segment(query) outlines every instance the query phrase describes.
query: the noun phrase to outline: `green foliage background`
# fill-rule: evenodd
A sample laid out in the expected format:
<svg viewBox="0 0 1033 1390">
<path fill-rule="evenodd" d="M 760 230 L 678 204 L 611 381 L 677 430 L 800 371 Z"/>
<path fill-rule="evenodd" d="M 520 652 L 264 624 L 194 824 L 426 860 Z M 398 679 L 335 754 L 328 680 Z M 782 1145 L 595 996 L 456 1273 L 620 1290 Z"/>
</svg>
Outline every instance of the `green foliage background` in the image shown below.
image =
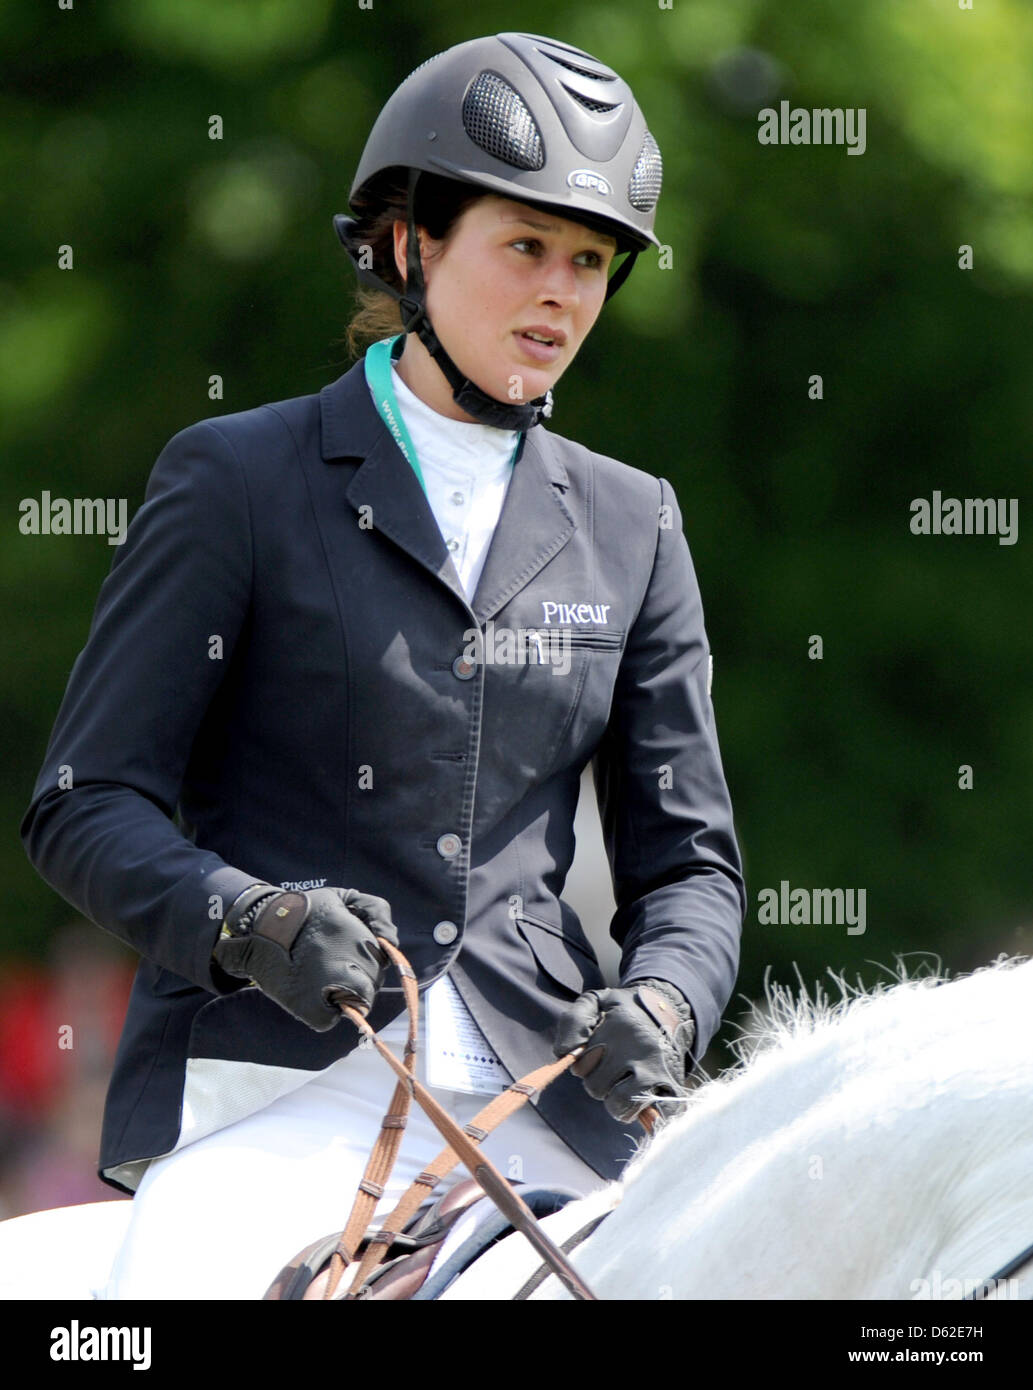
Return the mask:
<svg viewBox="0 0 1033 1390">
<path fill-rule="evenodd" d="M 0 100 L 0 445 L 4 635 L 0 718 L 5 742 L 0 869 L 5 887 L 0 952 L 41 955 L 69 910 L 28 865 L 17 832 L 61 696 L 113 553 L 102 538 L 21 536 L 18 501 L 27 496 L 127 496 L 132 515 L 162 444 L 191 421 L 317 390 L 350 366 L 339 340 L 351 308 L 352 273 L 331 232 L 372 119 L 392 88 L 426 56 L 469 37 L 514 28 L 554 35 L 604 58 L 630 80 L 663 152 L 666 178 L 656 228 L 674 257 L 666 271 L 645 254 L 560 385 L 554 429 L 675 482 L 700 579 L 716 663 L 714 698 L 751 893 L 739 989 L 756 995 L 767 964 L 779 980 L 841 967 L 871 984 L 898 952 L 933 951 L 952 972 L 1033 948 L 1027 795 L 1033 782 L 1033 584 L 1025 526 L 1033 425 L 1031 298 L 1033 284 L 1033 11 L 1021 0 L 863 0 L 673 0 L 604 0 L 360 5 L 322 0 L 78 0 L 71 10 L 25 2 L 0 9 L 4 75 Z M 1019 541 L 911 535 L 908 503 L 937 489 L 945 496 L 1019 498 Z M 866 887 L 869 929 L 758 926 L 757 893 L 786 879 L 794 886 Z M 794 105 L 866 108 L 868 148 L 760 146 L 756 112 L 785 98 Z M 62 243 L 74 246 L 75 271 L 57 269 Z M 974 789 L 958 790 L 959 765 L 973 765 Z M 224 400 L 208 399 L 211 374 L 225 378 Z M 807 659 L 811 634 L 823 636 L 824 660 Z M 824 400 L 807 398 L 812 373 L 824 377 Z M 974 269 L 958 269 L 960 245 L 973 246 Z M 219 114 L 225 138 L 208 139 L 209 116 Z"/>
</svg>

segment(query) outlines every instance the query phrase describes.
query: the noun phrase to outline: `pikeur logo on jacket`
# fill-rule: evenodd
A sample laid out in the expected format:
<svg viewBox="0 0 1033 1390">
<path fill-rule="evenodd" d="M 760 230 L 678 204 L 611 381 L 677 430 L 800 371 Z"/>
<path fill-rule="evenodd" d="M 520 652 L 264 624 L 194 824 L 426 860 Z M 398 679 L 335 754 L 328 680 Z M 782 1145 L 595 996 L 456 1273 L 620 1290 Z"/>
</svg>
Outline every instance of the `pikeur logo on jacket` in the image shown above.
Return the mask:
<svg viewBox="0 0 1033 1390">
<path fill-rule="evenodd" d="M 22 832 L 40 874 L 76 908 L 142 954 L 107 1101 L 100 1166 L 110 1183 L 134 1191 L 147 1161 L 257 1109 L 351 1052 L 360 1038 L 350 1021 L 320 1035 L 211 962 L 224 906 L 252 882 L 349 886 L 386 898 L 421 987 L 447 971 L 505 1068 L 516 1078 L 549 1059 L 555 1020 L 578 994 L 605 983 L 576 913 L 560 897 L 574 850 L 573 822 L 581 771 L 592 758 L 617 904 L 610 932 L 622 948 L 621 980 L 662 977 L 683 991 L 697 1019 L 696 1056 L 708 1046 L 735 981 L 745 892 L 708 692 L 709 653 L 696 580 L 671 484 L 536 427 L 526 434 L 472 604 L 468 601 L 419 482 L 376 413 L 359 364 L 319 393 L 197 423 L 169 440 L 102 588 L 89 638 L 74 666 Z M 640 1127 L 618 1125 L 568 1072 L 536 1101 L 540 1115 L 602 1176 L 615 1178 L 641 1138 Z M 462 634 L 493 621 L 497 629 L 570 628 L 568 672 L 534 661 L 467 661 Z M 392 976 L 369 1017 L 380 1028 L 403 1007 Z"/>
<path fill-rule="evenodd" d="M 608 623 L 609 604 L 568 603 L 543 599 L 541 603 L 543 615 L 542 620 L 545 625 L 549 625 L 553 622 L 571 624 L 585 624 L 590 623 L 599 625 Z"/>
</svg>

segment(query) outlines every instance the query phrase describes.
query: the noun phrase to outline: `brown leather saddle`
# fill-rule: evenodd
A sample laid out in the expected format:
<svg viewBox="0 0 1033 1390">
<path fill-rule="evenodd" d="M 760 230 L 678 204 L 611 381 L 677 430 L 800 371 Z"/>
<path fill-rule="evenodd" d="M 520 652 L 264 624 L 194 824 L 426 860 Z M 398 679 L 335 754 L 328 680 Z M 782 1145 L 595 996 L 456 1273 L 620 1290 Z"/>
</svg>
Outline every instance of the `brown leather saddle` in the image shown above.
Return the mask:
<svg viewBox="0 0 1033 1390">
<path fill-rule="evenodd" d="M 414 1298 L 424 1288 L 435 1259 L 456 1221 L 478 1201 L 486 1198 L 483 1190 L 473 1178 L 458 1181 L 442 1196 L 425 1204 L 389 1245 L 384 1261 L 367 1276 L 362 1299 L 404 1301 Z M 280 1272 L 264 1296 L 264 1300 L 299 1301 L 324 1298 L 331 1257 L 338 1244 L 339 1233 L 333 1233 L 304 1247 Z M 488 1220 L 469 1240 L 464 1242 L 441 1277 L 435 1276 L 433 1293 L 429 1289 L 423 1296 L 433 1298 L 475 1261 L 486 1249 L 514 1231 L 512 1224 Z M 577 1195 L 560 1189 L 536 1189 L 523 1193 L 538 1220 L 561 1209 Z M 362 1255 L 375 1228 L 369 1228 L 355 1255 Z M 334 1297 L 343 1298 L 346 1286 L 343 1281 Z"/>
</svg>

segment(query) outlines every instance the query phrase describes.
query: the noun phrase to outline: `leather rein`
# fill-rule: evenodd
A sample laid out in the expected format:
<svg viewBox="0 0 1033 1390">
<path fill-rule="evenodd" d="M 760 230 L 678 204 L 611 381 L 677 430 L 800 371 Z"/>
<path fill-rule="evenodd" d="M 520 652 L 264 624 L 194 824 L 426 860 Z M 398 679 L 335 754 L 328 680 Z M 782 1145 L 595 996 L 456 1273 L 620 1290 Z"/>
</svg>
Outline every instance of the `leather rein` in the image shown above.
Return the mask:
<svg viewBox="0 0 1033 1390">
<path fill-rule="evenodd" d="M 399 1078 L 358 1188 L 349 1218 L 331 1258 L 324 1300 L 332 1300 L 348 1265 L 352 1264 L 394 1166 L 413 1097 L 446 1141 L 447 1146 L 414 1181 L 379 1229 L 370 1235 L 345 1300 L 362 1299 L 369 1274 L 386 1258 L 389 1248 L 430 1192 L 460 1161 L 517 1231 L 521 1231 L 545 1262 L 515 1297 L 522 1298 L 553 1272 L 576 1300 L 598 1301 L 566 1256 L 594 1228 L 600 1217 L 558 1248 L 514 1188 L 477 1146 L 501 1123 L 569 1067 L 584 1049 L 580 1047 L 554 1062 L 533 1070 L 493 1099 L 464 1127 L 459 1126 L 415 1076 L 419 999 L 416 977 L 402 951 L 381 936 L 377 941 L 399 972 L 408 1013 L 408 1036 L 401 1062 L 368 1024 L 364 1010 L 355 1007 L 356 997 L 343 990 L 334 990 L 329 997 L 375 1047 Z M 636 1117 L 650 1135 L 660 1115 L 655 1106 L 649 1106 Z"/>
<path fill-rule="evenodd" d="M 478 1147 L 487 1135 L 570 1066 L 583 1051 L 582 1047 L 527 1074 L 493 1099 L 465 1126 L 460 1128 L 414 1075 L 419 1009 L 417 980 L 404 954 L 383 937 L 378 941 L 399 972 L 408 1013 L 408 1033 L 402 1063 L 375 1033 L 350 993 L 336 989 L 329 997 L 388 1062 L 399 1078 L 358 1188 L 350 1215 L 331 1258 L 324 1300 L 333 1299 L 346 1268 L 352 1263 L 394 1166 L 413 1096 L 448 1144 L 410 1186 L 379 1230 L 372 1232 L 344 1300 L 363 1299 L 368 1292 L 367 1277 L 386 1259 L 388 1251 L 427 1196 L 461 1161 L 515 1229 L 523 1233 L 544 1261 L 514 1296 L 514 1301 L 525 1300 L 551 1273 L 556 1275 L 576 1300 L 599 1301 L 566 1257 L 603 1221 L 605 1213 L 592 1219 L 558 1248 L 521 1197 Z M 963 1299 L 978 1302 L 995 1290 L 998 1283 L 1033 1266 L 1033 1249 L 1029 1246 Z M 649 1106 L 636 1118 L 650 1135 L 660 1115 L 655 1106 Z"/>
<path fill-rule="evenodd" d="M 1033 1273 L 1033 1246 L 1032 1244 L 1011 1260 L 981 1285 L 964 1296 L 964 1301 L 980 1301 L 988 1298 L 989 1294 L 995 1291 L 999 1284 L 1025 1271 Z"/>
</svg>

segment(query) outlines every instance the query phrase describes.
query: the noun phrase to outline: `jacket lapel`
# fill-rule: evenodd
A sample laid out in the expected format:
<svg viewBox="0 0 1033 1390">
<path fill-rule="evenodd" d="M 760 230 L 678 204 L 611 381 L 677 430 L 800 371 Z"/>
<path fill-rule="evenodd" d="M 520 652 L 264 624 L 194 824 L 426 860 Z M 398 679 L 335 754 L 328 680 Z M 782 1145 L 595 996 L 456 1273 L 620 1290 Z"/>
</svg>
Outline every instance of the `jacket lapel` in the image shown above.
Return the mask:
<svg viewBox="0 0 1033 1390">
<path fill-rule="evenodd" d="M 499 521 L 493 536 L 472 604 L 479 623 L 491 618 L 539 573 L 543 566 L 566 545 L 577 526 L 560 490 L 568 485 L 567 474 L 547 433 L 538 425 L 525 434 L 521 451 L 514 465 Z"/>
<path fill-rule="evenodd" d="M 363 459 L 344 491 L 346 499 L 358 514 L 365 507 L 374 529 L 386 535 L 473 610 L 480 624 L 493 617 L 567 542 L 577 527 L 561 493 L 570 481 L 549 435 L 538 425 L 525 434 L 472 604 L 467 598 L 435 518 L 415 472 L 398 449 L 371 400 L 361 359 L 345 374 L 320 392 L 322 456 L 330 464 L 346 459 Z"/>
</svg>

